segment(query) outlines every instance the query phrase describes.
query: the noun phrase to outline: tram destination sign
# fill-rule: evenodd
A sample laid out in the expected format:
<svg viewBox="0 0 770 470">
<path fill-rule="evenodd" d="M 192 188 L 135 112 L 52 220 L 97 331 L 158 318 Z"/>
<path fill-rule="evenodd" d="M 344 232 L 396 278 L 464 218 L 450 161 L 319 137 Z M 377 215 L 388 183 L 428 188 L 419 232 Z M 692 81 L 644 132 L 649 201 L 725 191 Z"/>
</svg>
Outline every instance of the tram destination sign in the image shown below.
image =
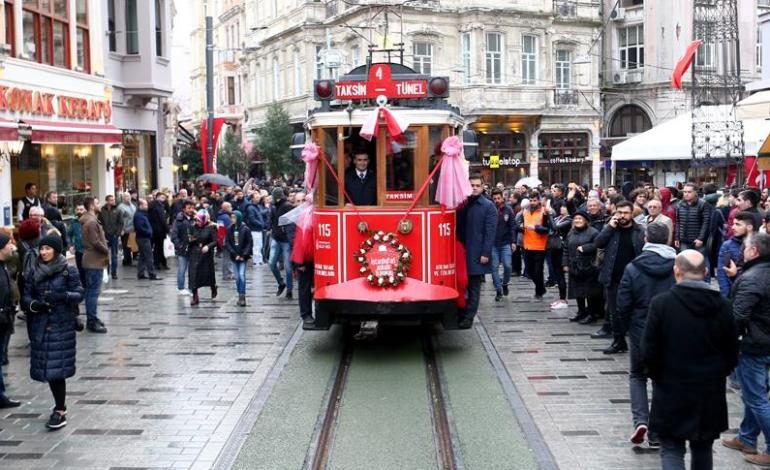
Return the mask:
<svg viewBox="0 0 770 470">
<path fill-rule="evenodd" d="M 335 86 L 336 100 L 352 100 L 375 99 L 381 95 L 385 96 L 390 99 L 408 99 L 425 98 L 429 96 L 427 79 L 403 79 L 393 78 L 391 68 L 388 64 L 375 64 L 371 67 L 367 81 L 359 80 L 336 81 Z"/>
</svg>

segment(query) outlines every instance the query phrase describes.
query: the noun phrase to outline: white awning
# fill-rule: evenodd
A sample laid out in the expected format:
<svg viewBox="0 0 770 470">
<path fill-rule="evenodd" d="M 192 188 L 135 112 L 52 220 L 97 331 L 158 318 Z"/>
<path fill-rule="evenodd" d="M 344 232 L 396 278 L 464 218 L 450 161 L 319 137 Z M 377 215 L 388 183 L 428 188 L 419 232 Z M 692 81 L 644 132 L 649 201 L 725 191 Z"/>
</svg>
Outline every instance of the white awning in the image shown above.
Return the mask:
<svg viewBox="0 0 770 470">
<path fill-rule="evenodd" d="M 738 119 L 770 119 L 770 90 L 758 92 L 741 101 L 737 104 L 736 113 Z"/>
<path fill-rule="evenodd" d="M 671 160 L 688 160 L 692 158 L 692 122 L 691 113 L 687 112 L 660 124 L 645 132 L 616 145 L 612 149 L 612 161 Z M 759 149 L 770 133 L 770 121 L 765 119 L 743 119 L 745 156 L 757 156 Z"/>
</svg>

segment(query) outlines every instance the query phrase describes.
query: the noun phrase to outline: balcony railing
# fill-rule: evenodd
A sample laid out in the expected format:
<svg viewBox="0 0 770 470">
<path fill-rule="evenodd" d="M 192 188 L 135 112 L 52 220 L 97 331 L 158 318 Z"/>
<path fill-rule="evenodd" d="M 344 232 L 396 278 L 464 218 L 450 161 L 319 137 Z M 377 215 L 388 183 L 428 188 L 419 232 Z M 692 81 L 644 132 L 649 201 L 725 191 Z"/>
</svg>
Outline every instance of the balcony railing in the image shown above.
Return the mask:
<svg viewBox="0 0 770 470">
<path fill-rule="evenodd" d="M 553 0 L 553 11 L 556 16 L 565 17 L 573 17 L 577 16 L 577 0 Z"/>
<path fill-rule="evenodd" d="M 554 92 L 554 104 L 557 106 L 578 105 L 579 98 L 577 90 L 567 89 L 555 89 Z"/>
</svg>

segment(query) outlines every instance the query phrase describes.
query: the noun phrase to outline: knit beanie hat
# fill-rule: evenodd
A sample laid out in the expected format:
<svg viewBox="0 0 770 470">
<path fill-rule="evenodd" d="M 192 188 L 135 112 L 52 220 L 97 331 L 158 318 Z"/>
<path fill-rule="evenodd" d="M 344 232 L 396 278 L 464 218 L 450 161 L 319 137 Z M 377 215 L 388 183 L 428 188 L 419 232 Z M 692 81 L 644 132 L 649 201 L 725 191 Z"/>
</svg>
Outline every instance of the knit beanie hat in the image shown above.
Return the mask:
<svg viewBox="0 0 770 470">
<path fill-rule="evenodd" d="M 63 251 L 63 243 L 61 237 L 57 235 L 47 235 L 42 237 L 39 243 L 39 246 L 49 246 L 54 250 L 56 254 L 61 254 Z"/>
</svg>

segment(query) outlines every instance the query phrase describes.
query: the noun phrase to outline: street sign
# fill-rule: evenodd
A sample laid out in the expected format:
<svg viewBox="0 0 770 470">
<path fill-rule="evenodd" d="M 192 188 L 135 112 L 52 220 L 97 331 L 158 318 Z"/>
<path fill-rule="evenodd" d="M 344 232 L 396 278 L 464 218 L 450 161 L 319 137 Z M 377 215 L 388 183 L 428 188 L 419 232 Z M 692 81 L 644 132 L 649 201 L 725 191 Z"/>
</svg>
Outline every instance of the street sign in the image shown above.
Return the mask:
<svg viewBox="0 0 770 470">
<path fill-rule="evenodd" d="M 336 100 L 351 100 L 374 99 L 381 95 L 391 99 L 411 99 L 428 97 L 428 79 L 393 79 L 390 64 L 375 64 L 370 68 L 368 80 L 364 81 L 336 81 L 335 86 Z"/>
</svg>

